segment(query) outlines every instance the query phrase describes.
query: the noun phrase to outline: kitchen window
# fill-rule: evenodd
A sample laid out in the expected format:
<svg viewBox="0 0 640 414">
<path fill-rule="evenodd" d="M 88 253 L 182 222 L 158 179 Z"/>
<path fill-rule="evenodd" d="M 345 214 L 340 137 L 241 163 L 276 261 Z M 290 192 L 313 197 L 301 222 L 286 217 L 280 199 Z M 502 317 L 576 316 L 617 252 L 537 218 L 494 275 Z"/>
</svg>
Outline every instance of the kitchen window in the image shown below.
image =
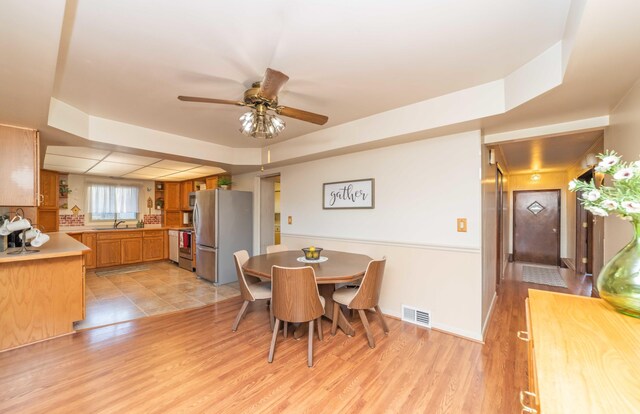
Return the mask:
<svg viewBox="0 0 640 414">
<path fill-rule="evenodd" d="M 89 204 L 88 209 L 91 221 L 137 220 L 139 209 L 139 187 L 135 186 L 127 185 L 92 183 L 87 186 L 87 191 Z"/>
</svg>

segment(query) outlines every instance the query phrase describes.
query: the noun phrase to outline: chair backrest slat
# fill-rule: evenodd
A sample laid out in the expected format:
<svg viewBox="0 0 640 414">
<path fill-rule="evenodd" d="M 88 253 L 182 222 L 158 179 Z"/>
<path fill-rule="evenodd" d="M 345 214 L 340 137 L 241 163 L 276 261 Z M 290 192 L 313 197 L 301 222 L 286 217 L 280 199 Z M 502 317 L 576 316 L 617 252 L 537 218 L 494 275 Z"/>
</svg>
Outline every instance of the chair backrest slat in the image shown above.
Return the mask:
<svg viewBox="0 0 640 414">
<path fill-rule="evenodd" d="M 324 311 L 320 298 L 314 270 L 312 267 L 290 268 L 282 267 L 273 265 L 272 270 L 272 302 L 273 313 L 276 318 L 283 321 L 292 322 L 305 322 L 313 320 L 323 315 Z"/>
<path fill-rule="evenodd" d="M 368 309 L 372 308 L 378 304 L 385 267 L 386 262 L 386 258 L 377 260 L 373 260 L 368 264 L 367 269 L 360 285 L 358 291 L 349 305 L 350 308 L 357 309 Z"/>
<path fill-rule="evenodd" d="M 234 253 L 234 259 L 236 267 L 237 276 L 241 293 L 243 300 L 252 302 L 256 300 L 255 299 L 248 286 L 242 267 L 246 262 L 249 258 L 249 254 L 246 250 L 242 250 Z"/>
</svg>

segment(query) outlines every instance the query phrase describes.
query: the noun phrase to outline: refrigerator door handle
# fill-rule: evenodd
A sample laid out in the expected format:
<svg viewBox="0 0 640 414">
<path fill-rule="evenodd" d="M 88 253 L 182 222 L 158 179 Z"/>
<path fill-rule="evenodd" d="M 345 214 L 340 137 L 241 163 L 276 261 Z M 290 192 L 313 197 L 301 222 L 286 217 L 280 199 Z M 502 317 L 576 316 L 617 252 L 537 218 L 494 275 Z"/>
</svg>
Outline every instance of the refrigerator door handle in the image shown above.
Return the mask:
<svg viewBox="0 0 640 414">
<path fill-rule="evenodd" d="M 200 250 L 212 252 L 216 252 L 217 249 L 215 248 L 210 247 L 201 245 L 199 245 L 196 247 Z"/>
<path fill-rule="evenodd" d="M 198 227 L 198 222 L 199 218 L 198 207 L 197 198 L 196 201 L 194 205 L 193 218 L 194 229 L 197 229 Z"/>
</svg>

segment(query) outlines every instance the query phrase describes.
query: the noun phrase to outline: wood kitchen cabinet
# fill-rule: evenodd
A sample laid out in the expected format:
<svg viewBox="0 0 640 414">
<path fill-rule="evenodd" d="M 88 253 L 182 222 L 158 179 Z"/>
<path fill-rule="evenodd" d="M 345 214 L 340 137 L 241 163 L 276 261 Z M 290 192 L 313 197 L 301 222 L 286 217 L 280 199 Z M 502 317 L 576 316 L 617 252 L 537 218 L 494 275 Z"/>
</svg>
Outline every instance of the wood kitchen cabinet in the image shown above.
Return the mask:
<svg viewBox="0 0 640 414">
<path fill-rule="evenodd" d="M 39 208 L 46 209 L 58 209 L 59 181 L 59 176 L 56 172 L 45 170 L 40 170 L 40 186 L 41 200 Z"/>
<path fill-rule="evenodd" d="M 121 263 L 121 240 L 102 240 L 98 239 L 96 245 L 96 252 L 97 258 L 96 267 L 104 267 L 120 265 Z"/>
<path fill-rule="evenodd" d="M 194 182 L 191 180 L 187 181 L 183 181 L 181 184 L 181 209 L 184 210 L 192 210 L 192 207 L 189 206 L 189 194 L 194 191 Z"/>
<path fill-rule="evenodd" d="M 85 267 L 88 269 L 92 269 L 96 267 L 96 233 L 82 233 L 82 243 L 86 246 L 92 250 L 85 252 Z"/>
<path fill-rule="evenodd" d="M 179 211 L 169 211 L 165 213 L 165 225 L 168 227 L 178 227 L 182 225 L 182 213 Z"/>
<path fill-rule="evenodd" d="M 218 187 L 218 176 L 214 176 L 212 177 L 207 177 L 206 180 L 206 190 L 215 189 Z"/>
<path fill-rule="evenodd" d="M 165 182 L 164 185 L 165 207 L 165 211 L 181 211 L 181 191 L 180 193 L 181 185 L 179 182 Z"/>
<path fill-rule="evenodd" d="M 40 182 L 39 186 L 40 196 L 40 204 L 38 208 L 36 224 L 38 224 L 43 232 L 53 232 L 58 231 L 59 223 L 58 197 L 59 191 L 59 176 L 56 172 L 45 170 L 40 170 Z"/>
<path fill-rule="evenodd" d="M 0 174 L 3 178 L 2 191 L 0 191 L 0 206 L 38 206 L 40 192 L 38 183 L 39 173 L 39 138 L 36 130 L 0 125 L 0 144 L 5 151 L 5 155 L 0 163 Z M 20 174 L 15 173 L 20 170 Z"/>
<path fill-rule="evenodd" d="M 143 237 L 143 261 L 147 261 L 160 260 L 164 258 L 164 240 L 163 231 L 144 231 Z"/>
<path fill-rule="evenodd" d="M 142 237 L 136 238 L 127 238 L 121 240 L 121 263 L 124 264 L 138 263 L 143 261 L 143 248 Z"/>
</svg>

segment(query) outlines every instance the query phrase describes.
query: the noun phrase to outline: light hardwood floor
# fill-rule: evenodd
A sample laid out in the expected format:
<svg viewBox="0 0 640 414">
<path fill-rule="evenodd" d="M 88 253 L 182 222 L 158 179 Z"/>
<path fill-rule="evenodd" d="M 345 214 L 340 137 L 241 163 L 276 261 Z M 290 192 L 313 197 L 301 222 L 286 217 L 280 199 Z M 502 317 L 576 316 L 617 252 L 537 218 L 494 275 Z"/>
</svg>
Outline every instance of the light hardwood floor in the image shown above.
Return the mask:
<svg viewBox="0 0 640 414">
<path fill-rule="evenodd" d="M 390 335 L 385 337 L 377 320 L 373 319 L 372 326 L 377 348 L 369 349 L 360 321 L 353 320 L 357 335 L 350 338 L 339 332 L 334 338 L 329 334 L 330 324 L 324 320 L 324 341 L 315 343 L 314 368 L 306 367 L 306 340 L 283 339 L 280 334 L 274 364 L 267 363 L 270 334 L 267 308 L 262 304 L 251 309 L 235 334 L 231 332 L 231 325 L 241 303 L 241 298 L 229 299 L 207 307 L 90 330 L 0 354 L 0 412 L 131 413 L 201 412 L 250 413 L 264 412 L 443 413 L 520 413 L 517 395 L 527 384 L 527 345 L 516 339 L 516 332 L 525 328 L 524 303 L 528 287 L 590 295 L 590 279 L 577 278 L 569 271 L 562 269 L 570 289 L 562 289 L 520 282 L 521 264 L 510 264 L 508 275 L 500 290 L 485 345 L 389 319 Z"/>
</svg>

